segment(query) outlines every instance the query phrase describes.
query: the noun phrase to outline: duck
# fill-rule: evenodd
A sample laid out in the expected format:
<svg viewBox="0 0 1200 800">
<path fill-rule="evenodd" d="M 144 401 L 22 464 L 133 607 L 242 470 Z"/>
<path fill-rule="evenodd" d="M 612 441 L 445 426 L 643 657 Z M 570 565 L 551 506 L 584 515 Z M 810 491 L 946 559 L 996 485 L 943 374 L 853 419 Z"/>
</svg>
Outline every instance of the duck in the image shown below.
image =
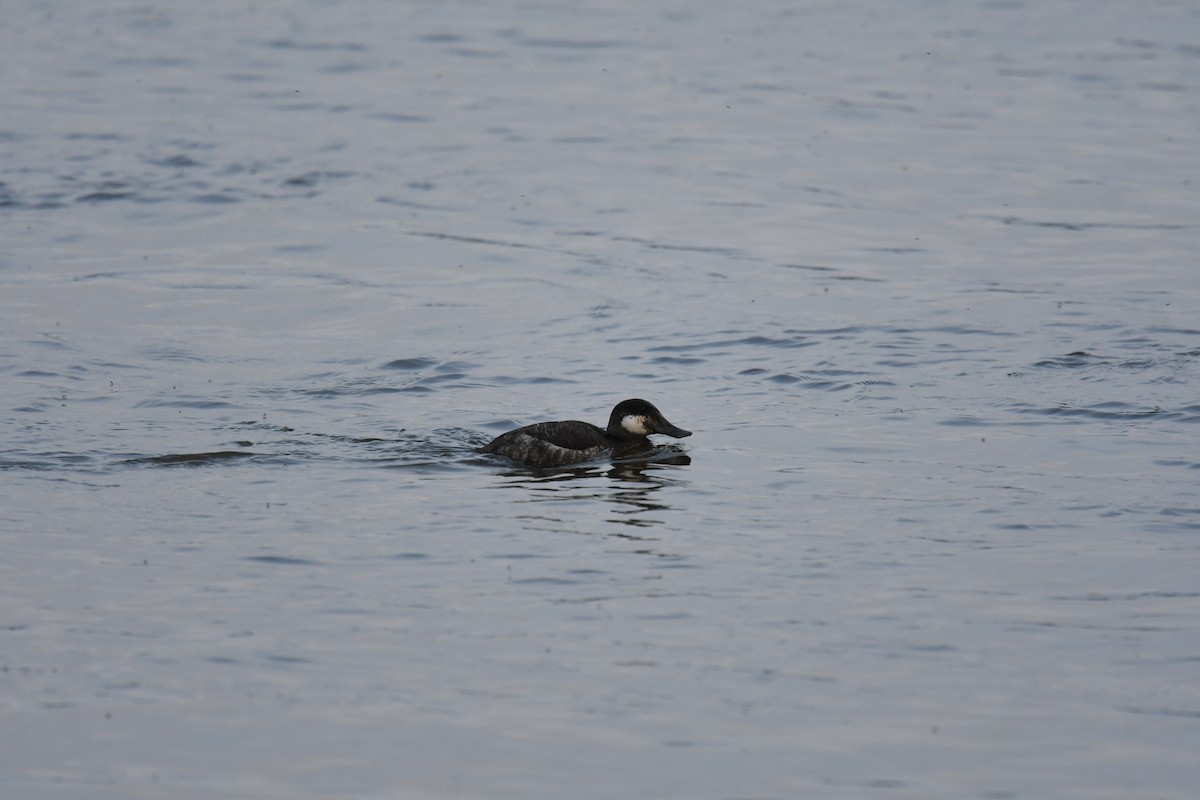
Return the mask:
<svg viewBox="0 0 1200 800">
<path fill-rule="evenodd" d="M 677 438 L 689 437 L 692 433 L 669 422 L 654 405 L 644 399 L 628 399 L 616 404 L 611 413 L 605 429 L 579 420 L 546 422 L 529 425 L 502 434 L 480 449 L 481 453 L 501 455 L 524 464 L 537 467 L 560 466 L 588 461 L 613 451 L 634 451 L 650 447 L 649 434 L 662 434 Z"/>
</svg>

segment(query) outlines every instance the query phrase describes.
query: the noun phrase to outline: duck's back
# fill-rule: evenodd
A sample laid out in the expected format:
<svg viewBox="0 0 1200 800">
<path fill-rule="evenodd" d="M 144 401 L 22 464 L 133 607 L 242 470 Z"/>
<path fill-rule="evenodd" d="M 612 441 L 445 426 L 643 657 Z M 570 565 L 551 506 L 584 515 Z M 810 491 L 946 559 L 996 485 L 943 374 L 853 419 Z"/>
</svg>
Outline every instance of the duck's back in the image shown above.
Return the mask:
<svg viewBox="0 0 1200 800">
<path fill-rule="evenodd" d="M 612 448 L 614 444 L 613 438 L 599 428 L 584 421 L 568 421 L 537 423 L 501 435 L 482 448 L 480 452 L 498 454 L 529 464 L 540 466 L 555 466 L 589 460 Z"/>
</svg>

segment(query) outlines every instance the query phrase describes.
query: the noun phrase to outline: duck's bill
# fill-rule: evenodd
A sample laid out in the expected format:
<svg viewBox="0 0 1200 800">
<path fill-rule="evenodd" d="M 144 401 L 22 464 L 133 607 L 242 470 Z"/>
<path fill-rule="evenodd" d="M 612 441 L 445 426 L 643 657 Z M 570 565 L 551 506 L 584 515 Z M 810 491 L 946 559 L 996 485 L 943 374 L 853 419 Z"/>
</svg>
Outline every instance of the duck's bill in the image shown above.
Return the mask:
<svg viewBox="0 0 1200 800">
<path fill-rule="evenodd" d="M 677 438 L 683 438 L 692 435 L 692 432 L 673 425 L 665 420 L 661 420 L 655 427 L 655 432 Z"/>
</svg>

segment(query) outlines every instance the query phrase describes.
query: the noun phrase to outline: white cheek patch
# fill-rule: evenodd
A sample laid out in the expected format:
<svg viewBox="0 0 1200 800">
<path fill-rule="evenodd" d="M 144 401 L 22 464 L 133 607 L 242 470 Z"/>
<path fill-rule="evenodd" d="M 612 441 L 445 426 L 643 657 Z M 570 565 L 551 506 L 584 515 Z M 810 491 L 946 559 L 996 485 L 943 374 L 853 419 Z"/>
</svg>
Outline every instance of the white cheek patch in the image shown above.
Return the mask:
<svg viewBox="0 0 1200 800">
<path fill-rule="evenodd" d="M 623 429 L 633 435 L 640 436 L 647 436 L 651 432 L 646 425 L 644 417 L 635 415 L 627 415 L 622 418 L 621 425 Z"/>
</svg>

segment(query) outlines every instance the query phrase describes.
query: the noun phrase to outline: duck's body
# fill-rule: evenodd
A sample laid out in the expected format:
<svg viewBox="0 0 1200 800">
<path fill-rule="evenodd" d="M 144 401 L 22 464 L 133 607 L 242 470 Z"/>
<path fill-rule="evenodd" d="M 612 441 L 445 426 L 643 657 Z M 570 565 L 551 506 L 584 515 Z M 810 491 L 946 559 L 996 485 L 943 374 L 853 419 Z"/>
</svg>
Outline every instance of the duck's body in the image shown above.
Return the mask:
<svg viewBox="0 0 1200 800">
<path fill-rule="evenodd" d="M 691 432 L 671 425 L 652 404 L 644 400 L 632 399 L 621 402 L 612 410 L 606 430 L 579 420 L 539 423 L 523 427 L 501 435 L 482 448 L 481 452 L 502 455 L 533 466 L 559 466 L 587 461 L 614 450 L 623 449 L 633 450 L 651 446 L 647 435 L 659 433 L 679 438 L 690 436 Z"/>
</svg>

